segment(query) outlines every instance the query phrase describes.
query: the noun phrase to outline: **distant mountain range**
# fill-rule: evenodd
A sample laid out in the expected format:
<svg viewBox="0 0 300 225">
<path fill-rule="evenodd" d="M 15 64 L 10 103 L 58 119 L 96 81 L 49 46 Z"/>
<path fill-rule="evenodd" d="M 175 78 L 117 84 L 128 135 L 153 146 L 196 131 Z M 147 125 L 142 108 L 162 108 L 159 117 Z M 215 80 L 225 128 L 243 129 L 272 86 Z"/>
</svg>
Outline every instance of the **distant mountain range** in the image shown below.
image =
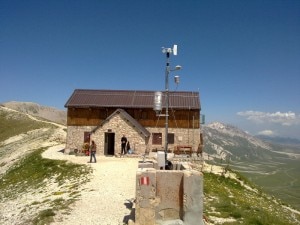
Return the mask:
<svg viewBox="0 0 300 225">
<path fill-rule="evenodd" d="M 46 106 L 42 106 L 36 103 L 30 102 L 23 102 L 12 101 L 8 102 L 2 103 L 0 105 L 17 111 L 25 113 L 48 120 L 61 124 L 66 125 L 67 117 L 67 112 L 63 110 L 61 110 L 51 107 Z"/>
<path fill-rule="evenodd" d="M 231 125 L 215 122 L 201 127 L 204 134 L 204 151 L 212 157 L 216 159 L 220 159 L 227 160 L 229 159 L 233 161 L 248 160 L 260 158 L 262 159 L 269 156 L 266 153 L 270 151 L 271 147 L 268 143 L 265 142 L 260 139 L 254 137 L 239 129 Z"/>
<path fill-rule="evenodd" d="M 228 166 L 232 169 L 239 172 L 266 191 L 286 202 L 300 209 L 300 181 L 299 177 L 300 165 L 300 147 L 297 141 L 292 139 L 286 139 L 278 138 L 272 139 L 264 137 L 254 137 L 239 129 L 233 126 L 216 122 L 201 127 L 204 135 L 204 159 L 209 161 L 210 163 L 224 166 Z"/>
<path fill-rule="evenodd" d="M 296 155 L 287 155 L 290 153 L 300 153 L 300 148 L 298 144 L 298 140 L 293 139 L 279 138 L 273 138 L 273 139 L 260 136 L 253 136 L 231 125 L 230 125 L 217 122 L 202 126 L 204 135 L 204 151 L 212 157 L 217 159 L 221 159 L 235 161 L 269 160 L 280 156 L 285 157 L 300 157 Z"/>
</svg>

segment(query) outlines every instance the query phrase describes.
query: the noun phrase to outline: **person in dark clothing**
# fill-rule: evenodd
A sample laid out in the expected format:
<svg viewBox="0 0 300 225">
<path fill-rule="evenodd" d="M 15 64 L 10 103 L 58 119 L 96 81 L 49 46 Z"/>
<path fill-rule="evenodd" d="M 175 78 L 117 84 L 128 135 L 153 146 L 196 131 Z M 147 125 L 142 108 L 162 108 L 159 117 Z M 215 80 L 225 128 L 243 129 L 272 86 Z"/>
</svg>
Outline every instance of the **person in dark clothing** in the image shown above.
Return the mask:
<svg viewBox="0 0 300 225">
<path fill-rule="evenodd" d="M 124 152 L 124 156 L 126 153 L 126 149 L 127 139 L 124 134 L 123 137 L 121 139 L 121 156 Z"/>
<path fill-rule="evenodd" d="M 95 157 L 96 151 L 96 145 L 94 141 L 92 141 L 92 144 L 90 146 L 90 163 L 92 163 L 92 158 L 94 158 L 94 162 L 96 163 L 96 155 Z"/>
</svg>

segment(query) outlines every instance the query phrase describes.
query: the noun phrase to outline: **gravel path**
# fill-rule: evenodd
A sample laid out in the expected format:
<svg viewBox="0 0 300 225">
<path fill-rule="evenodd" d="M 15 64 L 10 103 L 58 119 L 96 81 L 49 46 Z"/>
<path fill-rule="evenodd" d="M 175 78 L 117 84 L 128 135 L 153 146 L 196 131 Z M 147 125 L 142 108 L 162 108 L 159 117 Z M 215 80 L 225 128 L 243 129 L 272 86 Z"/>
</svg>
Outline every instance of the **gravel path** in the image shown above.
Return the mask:
<svg viewBox="0 0 300 225">
<path fill-rule="evenodd" d="M 63 155 L 60 151 L 64 146 L 56 146 L 49 149 L 43 153 L 43 157 L 54 159 L 61 159 L 70 161 L 74 163 L 87 164 L 93 168 L 93 173 L 90 182 L 86 183 L 81 192 L 81 198 L 72 207 L 71 213 L 68 215 L 57 215 L 53 224 L 76 225 L 82 224 L 86 225 L 90 224 L 109 225 L 117 225 L 126 223 L 131 216 L 131 202 L 135 197 L 135 192 L 136 172 L 138 165 L 139 158 L 119 158 L 113 157 L 97 156 L 97 163 L 87 163 L 89 157 L 81 157 L 69 155 Z"/>
</svg>

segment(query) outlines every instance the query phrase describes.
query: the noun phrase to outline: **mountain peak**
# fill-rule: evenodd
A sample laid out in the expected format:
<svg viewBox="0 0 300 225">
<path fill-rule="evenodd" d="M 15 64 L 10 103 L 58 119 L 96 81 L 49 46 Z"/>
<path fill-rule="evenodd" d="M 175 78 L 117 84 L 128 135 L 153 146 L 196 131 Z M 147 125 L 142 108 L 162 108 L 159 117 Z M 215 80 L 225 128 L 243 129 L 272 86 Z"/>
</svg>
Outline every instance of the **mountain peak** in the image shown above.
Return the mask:
<svg viewBox="0 0 300 225">
<path fill-rule="evenodd" d="M 248 138 L 253 137 L 244 131 L 232 125 L 227 124 L 219 122 L 214 122 L 204 126 L 212 129 L 217 130 L 220 132 L 225 133 L 228 135 L 233 136 L 239 136 L 244 138 L 246 137 Z"/>
<path fill-rule="evenodd" d="M 2 106 L 21 112 L 47 119 L 48 120 L 53 121 L 57 123 L 64 124 L 66 124 L 66 111 L 57 109 L 52 107 L 44 106 L 38 104 L 33 102 L 22 102 L 13 101 L 9 102 L 1 103 Z"/>
<path fill-rule="evenodd" d="M 215 129 L 224 129 L 226 125 L 220 122 L 213 122 L 211 123 L 205 126 Z"/>
<path fill-rule="evenodd" d="M 248 158 L 251 154 L 254 157 L 259 157 L 260 154 L 264 155 L 262 151 L 267 151 L 271 149 L 270 145 L 238 128 L 231 125 L 218 122 L 214 122 L 203 126 L 205 149 L 204 151 L 206 151 L 218 158 L 219 157 L 229 156 L 237 158 L 246 157 Z"/>
</svg>

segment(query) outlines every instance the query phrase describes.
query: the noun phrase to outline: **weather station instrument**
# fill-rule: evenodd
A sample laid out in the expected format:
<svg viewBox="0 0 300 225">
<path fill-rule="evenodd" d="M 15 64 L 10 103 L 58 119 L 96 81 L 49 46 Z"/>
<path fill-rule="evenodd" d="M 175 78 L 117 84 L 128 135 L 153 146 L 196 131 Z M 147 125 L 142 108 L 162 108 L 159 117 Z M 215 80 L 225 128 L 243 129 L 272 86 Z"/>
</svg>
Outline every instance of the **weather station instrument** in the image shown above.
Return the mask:
<svg viewBox="0 0 300 225">
<path fill-rule="evenodd" d="M 165 114 L 161 114 L 162 109 L 162 105 L 163 93 L 159 91 L 155 92 L 154 97 L 154 110 L 156 111 L 156 115 L 159 116 L 165 116 L 165 136 L 164 157 L 164 162 L 163 164 L 165 165 L 164 169 L 167 169 L 168 163 L 167 159 L 168 145 L 168 129 L 169 109 L 169 76 L 170 72 L 180 70 L 183 68 L 179 65 L 175 66 L 175 68 L 171 69 L 170 64 L 170 56 L 172 53 L 175 57 L 178 53 L 178 49 L 177 45 L 173 45 L 173 48 L 168 48 L 162 47 L 162 53 L 166 54 L 166 58 L 165 79 Z M 179 81 L 179 77 L 178 75 L 174 77 L 174 82 L 178 85 Z"/>
</svg>

